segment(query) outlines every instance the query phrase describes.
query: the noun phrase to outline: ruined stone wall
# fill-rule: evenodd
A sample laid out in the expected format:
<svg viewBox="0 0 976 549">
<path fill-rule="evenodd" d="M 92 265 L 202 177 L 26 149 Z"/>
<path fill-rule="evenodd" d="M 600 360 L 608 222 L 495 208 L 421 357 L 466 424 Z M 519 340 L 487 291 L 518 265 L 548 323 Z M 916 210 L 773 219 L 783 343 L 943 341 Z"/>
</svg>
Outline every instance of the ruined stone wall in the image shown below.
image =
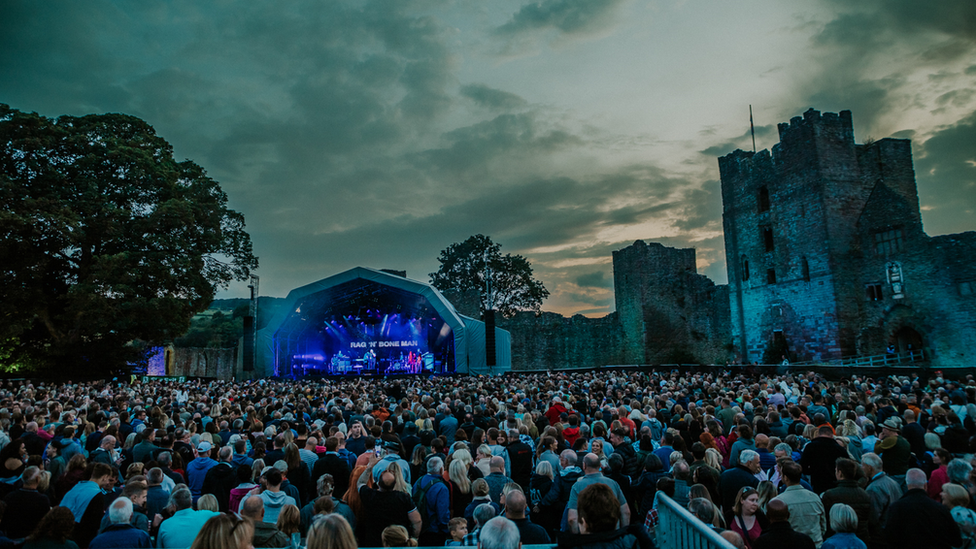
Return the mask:
<svg viewBox="0 0 976 549">
<path fill-rule="evenodd" d="M 667 248 L 660 244 L 639 242 L 613 253 L 616 312 L 601 318 L 589 318 L 579 315 L 569 318 L 553 313 L 522 312 L 511 318 L 498 320 L 498 326 L 510 332 L 512 340 L 512 362 L 514 370 L 578 368 L 589 368 L 602 366 L 674 363 L 723 363 L 728 359 L 731 340 L 728 287 L 716 285 L 706 277 L 697 273 L 694 249 Z"/>
<path fill-rule="evenodd" d="M 670 248 L 657 243 L 646 244 L 641 240 L 630 246 L 613 252 L 615 301 L 622 332 L 625 363 L 638 364 L 682 363 L 721 363 L 728 359 L 731 340 L 728 309 L 728 291 L 697 272 L 695 250 Z"/>
<path fill-rule="evenodd" d="M 963 366 L 976 350 L 976 314 L 970 289 L 976 276 L 973 257 L 976 233 L 930 238 L 923 232 L 910 147 L 908 140 L 888 139 L 856 146 L 849 112 L 821 114 L 813 109 L 779 127 L 781 141 L 771 154 L 737 151 L 719 159 L 722 183 L 733 336 L 747 360 L 758 360 L 777 336 L 785 337 L 795 360 L 823 360 L 858 354 L 881 354 L 892 342 L 903 350 L 916 333 L 937 366 Z M 891 265 L 897 265 L 896 281 L 890 280 Z M 772 229 L 771 241 L 763 232 L 764 227 Z"/>
<path fill-rule="evenodd" d="M 623 357 L 621 332 L 616 313 L 593 319 L 578 315 L 569 318 L 548 311 L 537 315 L 533 312 L 521 312 L 511 318 L 498 318 L 497 326 L 510 332 L 512 348 L 512 370 L 579 368 L 589 368 L 607 365 L 626 364 Z"/>
<path fill-rule="evenodd" d="M 239 374 L 238 359 L 238 347 L 223 349 L 197 348 L 175 348 L 171 366 L 167 374 L 171 376 L 205 377 L 226 380 L 234 378 L 235 374 Z"/>
</svg>

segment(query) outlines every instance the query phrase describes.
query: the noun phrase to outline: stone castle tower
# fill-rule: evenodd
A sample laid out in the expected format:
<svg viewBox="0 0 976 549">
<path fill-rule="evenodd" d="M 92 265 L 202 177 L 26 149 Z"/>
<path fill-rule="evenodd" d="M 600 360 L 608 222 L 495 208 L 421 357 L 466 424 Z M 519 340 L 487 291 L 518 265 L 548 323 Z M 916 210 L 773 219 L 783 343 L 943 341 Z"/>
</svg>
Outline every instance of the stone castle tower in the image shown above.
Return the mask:
<svg viewBox="0 0 976 549">
<path fill-rule="evenodd" d="M 728 286 L 718 286 L 705 276 L 697 273 L 695 248 L 679 249 L 666 247 L 661 244 L 638 241 L 632 245 L 613 252 L 613 261 L 615 304 L 622 337 L 622 364 L 698 363 L 724 363 L 728 358 L 731 338 L 729 327 Z"/>
<path fill-rule="evenodd" d="M 793 360 L 829 360 L 851 355 L 884 353 L 890 344 L 900 350 L 924 348 L 935 361 L 952 367 L 976 346 L 976 304 L 971 296 L 976 232 L 928 238 L 922 228 L 910 140 L 890 139 L 856 145 L 850 111 L 823 114 L 812 109 L 779 127 L 780 142 L 770 151 L 754 153 L 738 150 L 719 159 L 733 338 L 743 361 L 780 360 L 769 352 L 787 352 Z"/>
</svg>

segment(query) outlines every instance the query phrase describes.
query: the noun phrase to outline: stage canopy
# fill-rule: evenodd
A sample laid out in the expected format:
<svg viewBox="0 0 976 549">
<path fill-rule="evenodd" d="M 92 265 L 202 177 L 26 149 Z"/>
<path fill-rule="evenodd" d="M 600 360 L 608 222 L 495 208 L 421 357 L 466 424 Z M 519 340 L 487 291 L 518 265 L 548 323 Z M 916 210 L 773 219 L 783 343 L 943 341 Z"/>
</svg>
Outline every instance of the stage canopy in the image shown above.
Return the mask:
<svg viewBox="0 0 976 549">
<path fill-rule="evenodd" d="M 352 375 L 418 373 L 494 373 L 511 370 L 510 335 L 504 330 L 495 328 L 497 365 L 491 369 L 487 368 L 485 358 L 485 327 L 483 322 L 460 315 L 438 290 L 429 284 L 385 272 L 362 267 L 358 267 L 291 291 L 282 306 L 267 327 L 258 332 L 256 374 L 265 376 Z"/>
</svg>

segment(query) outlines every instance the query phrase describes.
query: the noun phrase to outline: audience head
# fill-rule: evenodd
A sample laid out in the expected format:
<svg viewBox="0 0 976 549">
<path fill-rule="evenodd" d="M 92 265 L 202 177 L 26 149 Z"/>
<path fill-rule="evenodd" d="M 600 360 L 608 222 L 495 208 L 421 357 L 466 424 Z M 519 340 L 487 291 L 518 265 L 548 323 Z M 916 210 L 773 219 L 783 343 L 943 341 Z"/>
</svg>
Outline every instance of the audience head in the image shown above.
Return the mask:
<svg viewBox="0 0 976 549">
<path fill-rule="evenodd" d="M 223 513 L 211 517 L 203 526 L 191 545 L 190 549 L 250 549 L 254 533 L 254 523 L 249 519 L 235 514 Z"/>
<path fill-rule="evenodd" d="M 580 491 L 577 502 L 580 532 L 592 534 L 606 532 L 616 529 L 621 517 L 621 503 L 616 497 L 610 487 L 602 483 L 594 483 Z"/>
<path fill-rule="evenodd" d="M 317 517 L 309 529 L 306 549 L 357 549 L 357 542 L 350 526 L 344 517 L 338 514 L 332 514 Z"/>
<path fill-rule="evenodd" d="M 478 546 L 479 549 L 517 549 L 521 546 L 519 529 L 512 521 L 504 517 L 495 517 L 485 523 L 480 532 Z"/>
<path fill-rule="evenodd" d="M 834 532 L 841 533 L 852 533 L 856 532 L 859 523 L 857 515 L 853 508 L 848 505 L 841 503 L 835 503 L 831 508 L 829 517 L 830 527 Z"/>
</svg>

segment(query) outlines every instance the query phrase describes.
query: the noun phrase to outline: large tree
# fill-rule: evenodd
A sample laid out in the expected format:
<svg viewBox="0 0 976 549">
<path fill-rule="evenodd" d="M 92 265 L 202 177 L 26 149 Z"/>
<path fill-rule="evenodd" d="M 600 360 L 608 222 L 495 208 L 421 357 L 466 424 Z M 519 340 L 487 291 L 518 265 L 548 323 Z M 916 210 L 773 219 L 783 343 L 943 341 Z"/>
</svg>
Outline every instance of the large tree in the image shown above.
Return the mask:
<svg viewBox="0 0 976 549">
<path fill-rule="evenodd" d="M 534 278 L 530 262 L 520 255 L 501 255 L 501 246 L 493 242 L 490 237 L 478 234 L 442 250 L 438 259 L 441 265 L 438 271 L 429 275 L 431 283 L 438 289 L 463 291 L 475 289 L 481 294 L 481 310 L 494 309 L 509 318 L 519 310 L 539 310 L 543 300 L 550 295 L 542 282 Z"/>
<path fill-rule="evenodd" d="M 167 342 L 187 331 L 191 317 L 206 308 L 219 288 L 248 277 L 257 264 L 241 214 L 228 208 L 226 195 L 201 167 L 190 161 L 176 162 L 171 147 L 148 123 L 129 115 L 113 114 L 51 118 L 20 112 L 0 103 L 0 355 L 0 367 L 25 366 L 96 369 L 117 368 L 139 355 L 132 341 Z"/>
</svg>

